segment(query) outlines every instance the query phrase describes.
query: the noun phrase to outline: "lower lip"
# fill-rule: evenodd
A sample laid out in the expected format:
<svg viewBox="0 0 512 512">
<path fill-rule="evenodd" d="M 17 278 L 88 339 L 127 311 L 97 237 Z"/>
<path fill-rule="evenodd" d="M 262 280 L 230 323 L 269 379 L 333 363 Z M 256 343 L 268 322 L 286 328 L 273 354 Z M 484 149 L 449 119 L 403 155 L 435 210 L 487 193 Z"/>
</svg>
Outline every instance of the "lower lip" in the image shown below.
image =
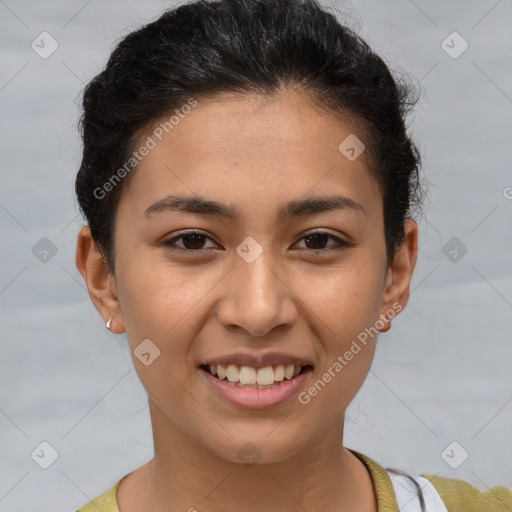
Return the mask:
<svg viewBox="0 0 512 512">
<path fill-rule="evenodd" d="M 242 388 L 234 386 L 213 376 L 206 370 L 199 368 L 200 372 L 217 393 L 218 393 L 225 399 L 237 407 L 252 409 L 263 409 L 277 406 L 287 401 L 295 395 L 308 377 L 311 372 L 311 368 L 304 372 L 289 380 L 284 380 L 273 388 L 259 389 Z"/>
</svg>

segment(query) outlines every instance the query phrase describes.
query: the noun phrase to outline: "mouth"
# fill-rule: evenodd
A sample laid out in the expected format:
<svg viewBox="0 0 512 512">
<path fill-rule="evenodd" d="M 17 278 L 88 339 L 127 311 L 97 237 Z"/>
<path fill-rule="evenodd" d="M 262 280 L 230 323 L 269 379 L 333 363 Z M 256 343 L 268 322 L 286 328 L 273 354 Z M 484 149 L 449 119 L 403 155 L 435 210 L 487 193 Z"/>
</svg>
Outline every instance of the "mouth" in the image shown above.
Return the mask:
<svg viewBox="0 0 512 512">
<path fill-rule="evenodd" d="M 281 364 L 275 365 L 269 365 L 264 367 L 258 368 L 247 366 L 239 366 L 234 364 L 224 365 L 215 365 L 201 364 L 199 368 L 218 380 L 234 387 L 249 389 L 266 389 L 278 387 L 287 382 L 295 379 L 313 370 L 313 365 L 297 366 L 292 364 L 288 365 Z"/>
</svg>

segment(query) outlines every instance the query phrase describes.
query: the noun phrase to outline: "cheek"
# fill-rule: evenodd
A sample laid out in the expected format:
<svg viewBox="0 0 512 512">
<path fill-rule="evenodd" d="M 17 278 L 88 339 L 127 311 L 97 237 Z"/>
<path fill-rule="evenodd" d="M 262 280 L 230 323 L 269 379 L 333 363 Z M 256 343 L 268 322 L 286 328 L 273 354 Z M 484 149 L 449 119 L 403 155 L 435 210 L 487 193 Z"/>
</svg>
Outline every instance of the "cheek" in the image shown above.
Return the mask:
<svg viewBox="0 0 512 512">
<path fill-rule="evenodd" d="M 316 359 L 320 363 L 315 373 L 315 378 L 299 400 L 304 408 L 304 414 L 312 418 L 322 416 L 324 425 L 336 422 L 351 402 L 363 384 L 369 372 L 375 351 L 378 332 L 373 327 L 378 316 L 378 300 L 377 286 L 371 284 L 376 281 L 371 279 L 366 283 L 356 280 L 360 286 L 354 286 L 350 279 L 339 277 L 338 281 L 332 280 L 330 286 L 309 294 L 311 298 L 309 316 L 312 320 L 309 327 L 314 330 Z"/>
<path fill-rule="evenodd" d="M 379 275 L 374 264 L 357 268 L 346 266 L 333 269 L 328 276 L 321 277 L 317 272 L 316 281 L 308 280 L 308 287 L 304 286 L 298 295 L 304 298 L 306 315 L 310 319 L 308 328 L 312 330 L 317 361 L 322 365 L 318 369 L 317 384 L 308 394 L 312 402 L 337 404 L 332 409 L 333 416 L 349 404 L 366 378 L 374 356 L 378 332 L 374 327 L 379 317 L 380 289 Z M 316 400 L 316 395 L 323 397 Z"/>
<path fill-rule="evenodd" d="M 316 324 L 321 331 L 317 333 L 320 340 L 326 340 L 326 346 L 342 349 L 344 345 L 374 323 L 378 318 L 381 298 L 380 277 L 375 265 L 361 265 L 360 261 L 358 266 L 348 264 L 309 273 L 306 279 L 303 275 L 297 275 L 294 283 L 293 290 L 305 307 L 304 312 L 313 322 L 313 328 Z"/>
<path fill-rule="evenodd" d="M 195 365 L 188 364 L 193 343 L 204 324 L 210 311 L 208 307 L 208 295 L 227 272 L 214 269 L 209 272 L 197 268 L 172 265 L 168 262 L 152 261 L 141 265 L 135 257 L 128 266 L 120 266 L 119 279 L 119 298 L 132 360 L 137 373 L 147 392 L 155 401 L 171 399 L 169 403 L 176 404 L 180 403 L 183 408 L 188 407 L 180 384 L 193 376 Z M 149 352 L 151 356 L 137 357 Z M 156 356 L 153 361 L 153 351 Z"/>
<path fill-rule="evenodd" d="M 353 400 L 367 377 L 371 364 L 374 352 L 374 345 L 364 346 L 361 343 L 358 354 L 352 354 L 350 361 L 344 357 L 345 351 L 339 353 L 322 368 L 316 372 L 315 379 L 311 380 L 310 384 L 298 398 L 304 413 L 313 417 L 321 418 L 328 424 L 337 420 Z"/>
<path fill-rule="evenodd" d="M 119 283 L 119 299 L 128 337 L 136 339 L 142 337 L 155 338 L 163 347 L 176 337 L 176 332 L 186 330 L 186 326 L 199 321 L 198 315 L 204 307 L 204 299 L 222 277 L 222 273 L 217 270 L 206 272 L 198 266 L 194 267 L 181 266 L 155 258 L 142 262 L 134 258 L 121 268 Z"/>
<path fill-rule="evenodd" d="M 208 282 L 197 280 L 192 276 L 169 265 L 155 264 L 155 262 L 140 264 L 135 257 L 128 266 L 119 266 L 119 298 L 132 360 L 138 376 L 149 396 L 169 414 L 176 410 L 186 409 L 189 405 L 183 392 L 182 382 L 189 378 L 190 368 L 186 363 L 191 342 L 195 337 L 201 321 L 197 316 L 201 309 L 201 297 L 205 296 L 208 290 Z M 173 417 L 173 421 L 179 422 L 179 417 Z"/>
</svg>

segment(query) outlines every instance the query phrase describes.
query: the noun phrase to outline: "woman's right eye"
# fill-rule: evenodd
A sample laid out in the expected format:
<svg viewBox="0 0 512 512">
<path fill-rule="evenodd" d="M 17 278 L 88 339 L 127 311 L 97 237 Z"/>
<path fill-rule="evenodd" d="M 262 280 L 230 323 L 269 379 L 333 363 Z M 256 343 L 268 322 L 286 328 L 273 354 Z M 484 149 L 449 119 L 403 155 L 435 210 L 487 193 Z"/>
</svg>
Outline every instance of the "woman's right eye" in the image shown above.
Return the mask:
<svg viewBox="0 0 512 512">
<path fill-rule="evenodd" d="M 194 231 L 190 232 L 182 233 L 179 235 L 163 241 L 160 243 L 172 250 L 185 251 L 185 252 L 194 253 L 205 251 L 206 249 L 203 248 L 205 239 L 211 240 L 208 236 L 200 232 Z M 176 242 L 181 239 L 184 247 L 176 246 Z"/>
</svg>

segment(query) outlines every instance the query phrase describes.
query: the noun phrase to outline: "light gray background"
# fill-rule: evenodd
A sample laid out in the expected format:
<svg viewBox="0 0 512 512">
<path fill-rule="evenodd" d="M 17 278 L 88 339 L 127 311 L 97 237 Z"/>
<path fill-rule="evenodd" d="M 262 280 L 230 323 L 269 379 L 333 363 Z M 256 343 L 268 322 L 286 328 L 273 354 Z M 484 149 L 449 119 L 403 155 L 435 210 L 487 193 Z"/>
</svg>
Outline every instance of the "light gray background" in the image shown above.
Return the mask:
<svg viewBox="0 0 512 512">
<path fill-rule="evenodd" d="M 393 323 L 391 331 L 380 336 L 372 371 L 348 412 L 344 444 L 365 453 L 382 464 L 415 473 L 428 472 L 466 480 L 483 490 L 499 484 L 512 488 L 512 339 L 512 279 L 511 194 L 512 69 L 510 65 L 512 4 L 509 0 L 449 1 L 375 0 L 333 4 L 351 9 L 353 24 L 394 70 L 409 72 L 421 82 L 424 98 L 410 125 L 423 153 L 425 177 L 431 182 L 425 220 L 420 220 L 420 251 L 408 307 Z M 79 116 L 78 101 L 84 84 L 103 68 L 117 38 L 155 18 L 172 3 L 161 1 L 58 0 L 51 2 L 0 0 L 0 102 L 2 147 L 0 201 L 1 258 L 0 279 L 0 511 L 72 511 L 108 489 L 118 479 L 152 457 L 152 439 L 145 392 L 134 371 L 125 337 L 109 334 L 91 303 L 74 263 L 75 237 L 82 222 L 74 198 L 74 178 L 80 162 L 80 142 L 76 125 Z M 42 59 L 30 46 L 41 31 L 48 31 L 60 46 L 48 59 Z M 456 60 L 443 51 L 441 42 L 456 30 L 470 45 Z M 42 469 L 30 455 L 45 440 L 58 452 L 58 459 L 47 469 Z M 44 263 L 31 250 L 42 237 L 50 238 L 58 252 Z M 453 236 L 469 249 L 455 264 L 442 251 Z M 464 448 L 470 456 L 455 470 L 440 455 L 453 440 L 458 443 L 449 460 L 458 462 Z"/>
</svg>

